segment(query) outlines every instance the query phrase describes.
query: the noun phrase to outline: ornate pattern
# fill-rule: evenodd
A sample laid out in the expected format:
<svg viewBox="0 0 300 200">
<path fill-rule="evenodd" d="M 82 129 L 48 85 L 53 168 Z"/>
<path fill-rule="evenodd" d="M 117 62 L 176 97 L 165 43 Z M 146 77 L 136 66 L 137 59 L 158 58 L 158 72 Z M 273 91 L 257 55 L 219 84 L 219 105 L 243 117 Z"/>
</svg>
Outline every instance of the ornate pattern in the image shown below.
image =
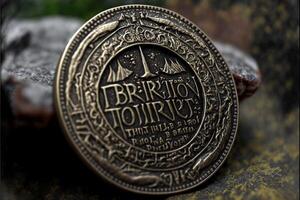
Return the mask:
<svg viewBox="0 0 300 200">
<path fill-rule="evenodd" d="M 112 9 L 99 14 L 84 25 L 71 40 L 62 56 L 57 75 L 57 103 L 62 123 L 71 142 L 77 149 L 79 153 L 98 173 L 117 185 L 136 192 L 161 194 L 182 191 L 202 183 L 218 169 L 228 154 L 233 142 L 236 133 L 238 113 L 237 97 L 234 84 L 228 68 L 220 55 L 206 36 L 194 25 L 182 17 L 170 11 L 157 7 L 136 5 L 113 8 Z M 129 48 L 145 44 L 158 46 L 172 52 L 186 63 L 194 73 L 201 89 L 203 98 L 203 115 L 199 115 L 199 128 L 189 140 L 178 148 L 158 152 L 152 151 L 133 145 L 117 133 L 108 121 L 99 100 L 103 75 L 105 70 L 116 56 Z M 171 74 L 176 74 L 186 70 L 177 63 L 171 60 L 166 64 L 173 65 L 173 71 L 165 66 L 164 72 Z M 131 71 L 118 72 L 120 78 L 112 80 L 123 80 L 131 75 Z M 157 76 L 150 72 L 147 65 L 143 78 Z M 146 62 L 140 46 L 139 48 L 144 65 Z"/>
</svg>

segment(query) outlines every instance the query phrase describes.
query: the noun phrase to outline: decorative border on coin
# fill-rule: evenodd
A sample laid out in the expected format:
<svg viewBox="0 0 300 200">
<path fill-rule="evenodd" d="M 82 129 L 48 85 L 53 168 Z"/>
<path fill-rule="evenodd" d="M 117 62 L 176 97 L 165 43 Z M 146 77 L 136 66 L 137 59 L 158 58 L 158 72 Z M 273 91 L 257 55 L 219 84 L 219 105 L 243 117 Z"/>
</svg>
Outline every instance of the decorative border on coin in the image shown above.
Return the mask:
<svg viewBox="0 0 300 200">
<path fill-rule="evenodd" d="M 121 187 L 138 193 L 157 194 L 164 194 L 180 192 L 201 184 L 217 171 L 227 156 L 234 142 L 238 120 L 238 104 L 235 86 L 231 74 L 222 57 L 205 34 L 191 22 L 176 13 L 159 7 L 139 5 L 130 5 L 118 7 L 102 12 L 83 25 L 81 29 L 77 31 L 68 44 L 62 56 L 58 67 L 56 81 L 56 106 L 68 139 L 72 145 L 83 159 L 96 173 L 104 177 L 109 181 Z M 189 143 L 181 148 L 168 152 L 154 154 L 132 146 L 117 136 L 106 120 L 99 105 L 98 96 L 100 78 L 103 70 L 112 57 L 130 46 L 144 43 L 159 45 L 172 51 L 185 60 L 197 75 L 204 91 L 205 97 L 205 108 L 203 121 L 197 134 Z M 134 162 L 140 156 L 147 159 Z M 208 144 L 201 147 L 203 151 L 198 150 L 200 144 Z M 144 25 L 144 19 L 152 22 Z M 91 44 L 92 41 L 98 45 Z"/>
</svg>

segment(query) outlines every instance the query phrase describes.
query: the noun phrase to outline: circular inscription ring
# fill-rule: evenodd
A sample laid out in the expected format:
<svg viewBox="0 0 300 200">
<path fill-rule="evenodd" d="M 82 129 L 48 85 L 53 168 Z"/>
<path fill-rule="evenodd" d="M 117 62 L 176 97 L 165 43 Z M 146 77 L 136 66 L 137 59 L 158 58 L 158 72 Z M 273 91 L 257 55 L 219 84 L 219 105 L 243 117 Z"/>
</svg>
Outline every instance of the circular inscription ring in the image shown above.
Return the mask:
<svg viewBox="0 0 300 200">
<path fill-rule="evenodd" d="M 56 106 L 68 139 L 85 162 L 98 174 L 116 185 L 134 192 L 154 194 L 163 194 L 179 192 L 197 186 L 209 178 L 222 164 L 230 151 L 235 137 L 238 120 L 238 106 L 236 90 L 231 74 L 225 62 L 212 43 L 202 31 L 189 21 L 176 13 L 158 7 L 139 5 L 129 5 L 115 8 L 102 12 L 83 25 L 71 39 L 62 56 L 58 67 L 56 79 Z"/>
</svg>

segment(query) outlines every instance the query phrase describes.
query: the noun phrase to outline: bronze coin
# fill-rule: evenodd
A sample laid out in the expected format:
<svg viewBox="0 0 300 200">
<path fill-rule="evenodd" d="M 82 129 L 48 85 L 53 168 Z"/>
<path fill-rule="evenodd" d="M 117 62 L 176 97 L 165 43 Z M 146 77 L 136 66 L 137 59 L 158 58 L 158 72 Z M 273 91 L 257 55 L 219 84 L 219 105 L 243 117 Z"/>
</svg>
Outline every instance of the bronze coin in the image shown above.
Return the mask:
<svg viewBox="0 0 300 200">
<path fill-rule="evenodd" d="M 103 178 L 120 187 L 137 193 L 158 194 L 167 194 L 179 192 L 192 188 L 204 182 L 218 170 L 228 155 L 235 139 L 238 121 L 238 104 L 235 84 L 229 69 L 224 60 L 208 37 L 195 25 L 175 12 L 158 7 L 142 5 L 129 5 L 110 9 L 95 16 L 81 27 L 70 40 L 61 57 L 56 74 L 56 106 L 61 123 L 69 141 L 87 165 Z"/>
</svg>

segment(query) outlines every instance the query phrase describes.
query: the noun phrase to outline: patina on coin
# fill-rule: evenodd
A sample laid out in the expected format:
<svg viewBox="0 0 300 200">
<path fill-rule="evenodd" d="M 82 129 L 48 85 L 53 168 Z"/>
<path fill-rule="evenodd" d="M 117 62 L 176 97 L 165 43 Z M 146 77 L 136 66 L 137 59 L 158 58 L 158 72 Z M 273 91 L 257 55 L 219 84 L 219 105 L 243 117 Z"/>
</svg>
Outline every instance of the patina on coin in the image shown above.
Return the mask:
<svg viewBox="0 0 300 200">
<path fill-rule="evenodd" d="M 68 139 L 82 158 L 95 172 L 114 184 L 128 190 L 140 193 L 157 194 L 175 193 L 192 188 L 204 182 L 219 168 L 226 158 L 233 144 L 238 122 L 238 109 L 237 94 L 232 76 L 225 62 L 212 43 L 203 32 L 188 20 L 171 11 L 157 7 L 140 5 L 130 5 L 111 9 L 97 15 L 81 27 L 69 42 L 62 56 L 58 67 L 56 79 L 56 103 L 60 119 Z"/>
</svg>

